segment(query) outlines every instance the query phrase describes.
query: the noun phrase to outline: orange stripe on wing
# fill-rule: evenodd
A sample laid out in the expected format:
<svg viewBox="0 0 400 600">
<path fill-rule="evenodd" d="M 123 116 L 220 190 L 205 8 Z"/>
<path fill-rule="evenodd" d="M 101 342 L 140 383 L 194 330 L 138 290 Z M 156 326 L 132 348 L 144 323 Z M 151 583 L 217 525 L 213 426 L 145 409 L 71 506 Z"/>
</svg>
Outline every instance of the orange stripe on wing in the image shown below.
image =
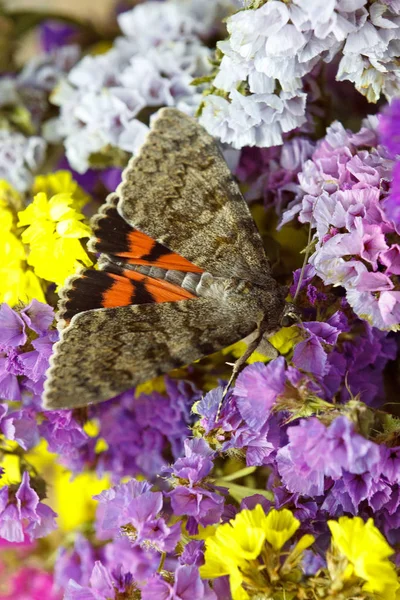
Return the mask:
<svg viewBox="0 0 400 600">
<path fill-rule="evenodd" d="M 109 277 L 113 279 L 114 281 L 111 287 L 104 291 L 102 297 L 102 308 L 112 308 L 122 306 L 127 306 L 132 304 L 132 299 L 134 291 L 134 287 L 131 281 L 125 277 L 111 273 L 109 273 Z"/>
<path fill-rule="evenodd" d="M 140 265 L 155 266 L 166 269 L 180 270 L 186 272 L 200 273 L 204 271 L 183 257 L 175 253 L 145 234 L 137 230 L 133 230 L 128 234 L 129 246 L 129 251 L 125 252 L 119 252 L 118 257 L 127 258 L 130 263 Z"/>
<path fill-rule="evenodd" d="M 195 298 L 196 296 L 179 286 L 173 284 L 164 280 L 161 280 L 146 276 L 134 271 L 128 270 L 124 270 L 123 273 L 126 278 L 130 279 L 135 287 L 134 282 L 142 283 L 147 293 L 152 295 L 154 302 L 169 302 Z M 132 304 L 135 304 L 135 299 L 133 299 Z"/>
</svg>

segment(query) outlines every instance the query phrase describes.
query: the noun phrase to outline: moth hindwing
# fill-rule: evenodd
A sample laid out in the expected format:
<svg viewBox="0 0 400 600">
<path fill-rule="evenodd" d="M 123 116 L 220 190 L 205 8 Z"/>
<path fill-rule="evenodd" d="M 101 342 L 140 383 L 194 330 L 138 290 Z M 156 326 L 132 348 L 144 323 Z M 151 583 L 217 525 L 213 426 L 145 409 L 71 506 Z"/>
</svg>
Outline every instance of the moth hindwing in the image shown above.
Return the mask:
<svg viewBox="0 0 400 600">
<path fill-rule="evenodd" d="M 73 408 L 106 400 L 129 388 L 155 376 L 189 363 L 242 339 L 260 326 L 267 334 L 277 329 L 284 309 L 284 291 L 271 276 L 262 242 L 247 206 L 215 142 L 196 121 L 173 108 L 161 110 L 139 154 L 131 160 L 123 174 L 122 182 L 93 220 L 94 235 L 89 244 L 91 250 L 100 253 L 99 270 L 87 269 L 69 279 L 61 293 L 59 317 L 60 340 L 56 343 L 45 383 L 44 404 L 47 409 Z"/>
</svg>

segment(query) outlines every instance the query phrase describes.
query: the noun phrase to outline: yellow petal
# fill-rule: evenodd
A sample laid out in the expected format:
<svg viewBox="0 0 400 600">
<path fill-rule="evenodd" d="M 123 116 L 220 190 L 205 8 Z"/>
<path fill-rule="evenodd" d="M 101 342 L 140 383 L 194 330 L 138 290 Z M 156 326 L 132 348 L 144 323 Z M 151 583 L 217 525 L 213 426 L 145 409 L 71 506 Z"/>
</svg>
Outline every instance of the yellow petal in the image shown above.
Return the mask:
<svg viewBox="0 0 400 600">
<path fill-rule="evenodd" d="M 288 509 L 278 510 L 273 509 L 267 514 L 264 528 L 266 539 L 275 550 L 280 550 L 286 542 L 290 539 L 300 526 L 300 521 L 296 518 L 293 515 Z"/>
<path fill-rule="evenodd" d="M 56 229 L 57 234 L 61 237 L 75 238 L 79 239 L 80 238 L 90 237 L 91 233 L 91 230 L 89 226 L 79 221 L 74 218 L 67 218 L 69 219 L 64 219 L 57 224 Z"/>
</svg>

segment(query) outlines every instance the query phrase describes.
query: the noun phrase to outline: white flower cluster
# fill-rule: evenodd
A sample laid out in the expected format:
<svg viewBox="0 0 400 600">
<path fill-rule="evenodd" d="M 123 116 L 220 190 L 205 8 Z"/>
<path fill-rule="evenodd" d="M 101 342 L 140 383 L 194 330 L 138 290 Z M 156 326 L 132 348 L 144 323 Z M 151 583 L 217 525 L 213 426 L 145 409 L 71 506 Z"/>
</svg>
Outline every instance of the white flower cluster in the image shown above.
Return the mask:
<svg viewBox="0 0 400 600">
<path fill-rule="evenodd" d="M 0 78 L 0 110 L 9 107 L 23 106 L 30 114 L 30 122 L 25 125 L 39 133 L 43 118 L 49 107 L 48 98 L 49 93 L 79 60 L 81 52 L 78 45 L 69 45 L 54 49 L 50 52 L 31 57 L 19 73 L 14 76 L 4 76 Z"/>
<path fill-rule="evenodd" d="M 37 136 L 26 137 L 22 134 L 5 130 L 0 130 L 0 180 L 3 179 L 9 182 L 14 188 L 23 193 L 28 190 L 32 183 L 33 179 L 33 173 L 36 173 L 44 161 L 46 148 L 46 143 L 41 137 Z"/>
<path fill-rule="evenodd" d="M 138 117 L 144 108 L 155 109 L 162 106 L 175 106 L 190 114 L 194 113 L 201 99 L 199 88 L 191 85 L 193 78 L 202 76 L 210 72 L 210 51 L 201 40 L 209 31 L 214 19 L 232 3 L 227 0 L 216 2 L 188 0 L 171 0 L 167 2 L 146 2 L 119 16 L 118 20 L 123 36 L 116 40 L 111 50 L 101 55 L 87 56 L 76 65 L 52 95 L 52 102 L 60 107 L 60 116 L 47 124 L 45 135 L 49 141 L 64 140 L 68 160 L 75 170 L 82 173 L 88 169 L 94 154 L 105 155 L 112 151 L 134 153 L 140 146 L 149 128 Z"/>
<path fill-rule="evenodd" d="M 40 136 L 43 119 L 49 107 L 48 98 L 49 92 L 80 58 L 80 47 L 71 45 L 55 49 L 48 53 L 44 53 L 34 57 L 27 62 L 21 72 L 13 76 L 6 75 L 0 78 L 0 112 L 1 116 L 0 141 L 0 179 L 4 179 L 19 191 L 24 192 L 28 190 L 32 184 L 33 176 L 40 168 L 44 162 L 47 145 L 46 141 Z M 26 132 L 39 134 L 26 136 Z"/>
<path fill-rule="evenodd" d="M 210 133 L 237 148 L 248 146 L 267 147 L 282 144 L 282 134 L 302 125 L 305 121 L 306 95 L 303 89 L 303 79 L 319 61 L 329 62 L 338 52 L 343 51 L 337 78 L 341 80 L 348 79 L 371 101 L 376 101 L 383 92 L 389 99 L 399 93 L 400 69 L 397 64 L 400 53 L 400 0 L 384 0 L 372 2 L 360 0 L 268 0 L 260 8 L 242 10 L 228 19 L 229 39 L 218 44 L 223 56 L 218 72 L 212 84 L 216 89 L 204 99 L 201 121 Z"/>
</svg>

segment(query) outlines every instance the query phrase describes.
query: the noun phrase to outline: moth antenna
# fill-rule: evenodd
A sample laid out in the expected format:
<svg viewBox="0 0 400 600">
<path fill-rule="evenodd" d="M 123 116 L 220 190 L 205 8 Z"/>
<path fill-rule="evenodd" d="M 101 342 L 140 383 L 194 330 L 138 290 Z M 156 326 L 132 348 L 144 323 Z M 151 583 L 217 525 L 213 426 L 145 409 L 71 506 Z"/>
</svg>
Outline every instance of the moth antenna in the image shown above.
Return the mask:
<svg viewBox="0 0 400 600">
<path fill-rule="evenodd" d="M 310 253 L 311 239 L 311 224 L 310 222 L 308 237 L 307 245 L 305 249 L 305 254 L 303 264 L 301 270 L 299 279 L 293 301 L 295 303 L 301 288 L 301 286 L 304 276 L 305 269 L 307 264 Z"/>
</svg>

